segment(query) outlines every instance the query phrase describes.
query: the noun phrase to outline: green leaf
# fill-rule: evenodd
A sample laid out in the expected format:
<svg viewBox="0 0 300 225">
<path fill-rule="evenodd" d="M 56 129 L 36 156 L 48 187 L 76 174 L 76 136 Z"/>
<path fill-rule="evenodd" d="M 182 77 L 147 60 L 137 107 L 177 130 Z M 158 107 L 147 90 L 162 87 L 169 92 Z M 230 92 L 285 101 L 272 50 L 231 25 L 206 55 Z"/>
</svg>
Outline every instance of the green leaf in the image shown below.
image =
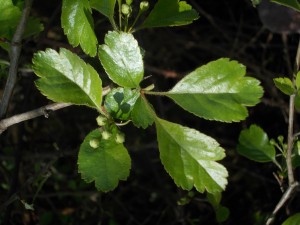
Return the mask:
<svg viewBox="0 0 300 225">
<path fill-rule="evenodd" d="M 154 121 L 154 118 L 152 113 L 153 109 L 153 107 L 148 103 L 146 101 L 141 95 L 136 101 L 131 114 L 131 118 L 133 122 L 134 125 L 139 128 L 141 127 L 144 129 L 148 128 L 147 127 L 152 125 Z"/>
<path fill-rule="evenodd" d="M 283 78 L 275 78 L 274 81 L 276 87 L 282 92 L 287 95 L 291 95 L 295 93 L 295 89 L 293 84 L 291 80 L 290 79 L 286 77 L 281 77 Z"/>
<path fill-rule="evenodd" d="M 131 90 L 130 88 L 123 88 L 119 87 L 114 89 L 106 96 L 104 105 L 107 111 L 112 117 L 122 120 L 128 120 L 130 116 L 131 112 L 136 101 L 140 94 L 139 91 L 135 90 Z"/>
<path fill-rule="evenodd" d="M 298 213 L 294 214 L 295 215 L 289 217 L 288 219 L 284 221 L 282 225 L 299 225 L 300 223 L 300 213 Z"/>
<path fill-rule="evenodd" d="M 115 6 L 116 0 L 90 0 L 90 3 L 91 7 L 95 9 L 110 19 L 113 19 Z"/>
<path fill-rule="evenodd" d="M 249 129 L 246 129 L 241 132 L 239 138 L 239 143 L 237 147 L 237 149 L 238 153 L 248 158 L 249 159 L 259 162 L 272 162 L 270 161 L 276 162 L 275 155 L 276 154 L 274 146 L 270 144 L 270 143 L 269 139 L 267 135 L 259 126 L 255 125 L 251 125 Z"/>
<path fill-rule="evenodd" d="M 222 58 L 211 62 L 197 69 L 178 82 L 172 90 L 164 94 L 174 100 L 179 105 L 186 110 L 200 117 L 207 119 L 228 122 L 244 120 L 249 115 L 245 106 L 253 106 L 258 103 L 260 98 L 263 94 L 263 90 L 258 80 L 250 77 L 244 77 L 246 70 L 244 66 L 235 61 L 230 61 L 226 58 Z"/>
<path fill-rule="evenodd" d="M 82 177 L 87 183 L 94 182 L 97 189 L 104 192 L 110 191 L 117 187 L 119 180 L 126 180 L 129 175 L 131 166 L 131 160 L 127 150 L 122 144 L 116 142 L 113 138 L 115 134 L 112 135 L 110 139 L 104 140 L 101 133 L 99 129 L 96 129 L 88 134 L 83 142 L 80 147 L 78 159 L 78 167 Z M 90 141 L 94 140 L 99 140 L 99 144 L 97 148 L 90 146 Z"/>
<path fill-rule="evenodd" d="M 136 40 L 135 39 L 132 34 L 121 32 L 109 32 L 105 37 L 105 44 L 99 46 L 99 57 L 102 64 L 104 68 L 111 80 L 120 86 L 134 88 L 138 87 L 140 83 L 143 78 L 144 73 L 144 69 L 141 51 Z"/>
<path fill-rule="evenodd" d="M 99 109 L 101 108 L 102 94 L 102 83 L 97 72 L 88 64 L 87 64 L 75 54 L 74 54 L 68 50 L 62 48 L 59 53 L 52 49 L 48 49 L 45 51 L 41 51 L 35 54 L 33 60 L 33 71 L 41 78 L 36 81 L 36 86 L 43 94 L 53 101 L 70 103 L 92 107 Z"/>
<path fill-rule="evenodd" d="M 187 190 L 191 190 L 194 186 L 200 192 L 204 192 L 205 190 L 210 193 L 215 193 L 220 192 L 226 188 L 228 172 L 225 167 L 215 161 L 223 159 L 225 155 L 224 151 L 214 139 L 201 133 L 196 130 L 173 123 L 157 118 L 156 117 L 155 124 L 156 122 L 157 136 L 161 160 L 166 170 L 174 180 L 177 185 Z"/>
<path fill-rule="evenodd" d="M 295 83 L 298 90 L 300 89 L 300 71 L 299 71 L 296 76 L 296 78 Z"/>
<path fill-rule="evenodd" d="M 275 2 L 282 5 L 292 8 L 295 10 L 296 10 L 300 12 L 300 3 L 296 0 L 272 0 L 270 1 Z"/>
<path fill-rule="evenodd" d="M 13 35 L 18 25 L 22 13 L 21 9 L 17 6 L 14 5 L 12 0 L 0 0 L 0 12 L 1 10 L 0 19 L 0 36 L 1 38 L 5 38 L 9 40 L 12 40 Z M 29 17 L 23 36 L 23 38 L 25 38 L 38 33 L 43 30 L 43 26 L 38 20 L 31 17 Z"/>
<path fill-rule="evenodd" d="M 142 28 L 156 27 L 173 26 L 179 26 L 189 24 L 191 23 L 195 20 L 199 18 L 198 12 L 194 10 L 186 1 L 172 0 L 159 0 L 155 5 L 153 9 L 142 25 Z"/>
<path fill-rule="evenodd" d="M 92 11 L 88 0 L 63 0 L 62 9 L 61 21 L 64 32 L 66 34 L 71 45 L 76 46 L 80 45 L 83 51 L 87 54 L 91 56 L 95 56 L 97 52 L 97 44 L 98 42 L 94 30 L 93 20 L 91 15 Z"/>
<path fill-rule="evenodd" d="M 221 206 L 217 208 L 216 211 L 216 218 L 219 223 L 224 222 L 229 218 L 230 212 L 228 208 L 223 206 Z"/>
</svg>

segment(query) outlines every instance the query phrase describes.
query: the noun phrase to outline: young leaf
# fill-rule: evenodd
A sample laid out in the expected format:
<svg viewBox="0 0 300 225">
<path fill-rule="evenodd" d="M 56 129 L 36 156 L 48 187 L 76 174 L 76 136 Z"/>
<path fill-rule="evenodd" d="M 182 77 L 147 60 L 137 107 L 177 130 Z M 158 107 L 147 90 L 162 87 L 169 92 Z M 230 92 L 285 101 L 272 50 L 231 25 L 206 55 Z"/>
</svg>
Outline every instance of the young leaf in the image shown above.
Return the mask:
<svg viewBox="0 0 300 225">
<path fill-rule="evenodd" d="M 179 26 L 189 24 L 191 23 L 195 20 L 199 18 L 198 12 L 194 10 L 186 1 L 172 0 L 159 0 L 155 5 L 153 9 L 142 25 L 142 28 L 156 27 L 173 26 Z"/>
<path fill-rule="evenodd" d="M 201 133 L 196 130 L 173 123 L 157 118 L 155 119 L 160 155 L 161 160 L 166 170 L 174 180 L 177 185 L 187 190 L 191 190 L 194 186 L 200 192 L 204 192 L 205 190 L 210 193 L 215 193 L 220 192 L 226 188 L 228 172 L 225 167 L 215 161 L 223 159 L 225 155 L 224 151 L 214 139 Z"/>
<path fill-rule="evenodd" d="M 230 61 L 226 58 L 222 58 L 211 62 L 197 69 L 185 77 L 175 85 L 175 87 L 165 94 L 172 99 L 179 105 L 186 110 L 200 117 L 207 119 L 228 122 L 244 120 L 249 115 L 245 106 L 253 106 L 259 102 L 259 100 L 263 93 L 262 87 L 259 85 L 259 81 L 250 77 L 244 77 L 246 71 L 244 66 L 235 61 Z"/>
<path fill-rule="evenodd" d="M 45 51 L 41 51 L 35 54 L 33 60 L 33 71 L 41 78 L 36 81 L 36 86 L 43 94 L 53 101 L 71 103 L 79 105 L 84 105 L 100 109 L 102 98 L 102 83 L 97 72 L 88 64 L 87 64 L 75 54 L 74 54 L 68 50 L 62 48 L 59 53 L 52 49 L 48 49 Z"/>
<path fill-rule="evenodd" d="M 116 88 L 114 89 L 106 96 L 104 105 L 108 113 L 115 118 L 122 120 L 128 120 L 135 103 L 140 94 L 137 90 L 132 90 L 129 88 L 123 88 L 119 87 L 121 88 Z"/>
<path fill-rule="evenodd" d="M 104 192 L 110 191 L 117 187 L 119 180 L 126 180 L 129 175 L 131 166 L 131 160 L 127 150 L 122 144 L 116 142 L 113 134 L 108 140 L 104 140 L 102 135 L 99 129 L 96 129 L 88 134 L 83 142 L 80 147 L 78 159 L 78 167 L 82 177 L 87 183 L 94 182 L 97 189 Z M 90 145 L 95 140 L 99 140 L 98 145 Z"/>
<path fill-rule="evenodd" d="M 295 0 L 272 0 L 272 2 L 275 2 L 282 5 L 292 8 L 295 10 L 299 11 L 300 13 L 300 5 L 299 1 Z"/>
<path fill-rule="evenodd" d="M 105 37 L 105 44 L 99 46 L 99 57 L 102 64 L 104 68 L 111 80 L 120 86 L 132 88 L 138 87 L 141 80 L 143 79 L 144 69 L 141 51 L 136 40 L 134 38 L 132 34 L 121 32 L 115 32 L 109 32 Z"/>
<path fill-rule="evenodd" d="M 295 93 L 295 89 L 292 82 L 289 78 L 285 77 L 281 77 L 283 78 L 275 78 L 274 81 L 276 87 L 282 92 L 287 95 L 291 95 Z"/>
<path fill-rule="evenodd" d="M 98 41 L 94 32 L 92 14 L 91 16 L 92 11 L 88 0 L 63 0 L 62 9 L 61 21 L 64 32 L 66 34 L 71 45 L 76 46 L 80 45 L 83 51 L 87 54 L 91 56 L 95 56 L 97 52 L 97 45 Z"/>
<path fill-rule="evenodd" d="M 295 215 L 289 217 L 288 219 L 284 221 L 282 225 L 296 225 L 300 224 L 300 213 L 298 213 L 294 214 Z"/>
<path fill-rule="evenodd" d="M 249 129 L 246 129 L 241 132 L 239 138 L 239 143 L 237 147 L 237 149 L 238 153 L 248 158 L 249 159 L 259 162 L 272 162 L 270 161 L 276 162 L 275 155 L 276 154 L 274 146 L 270 144 L 269 139 L 267 135 L 259 126 L 255 125 L 251 125 Z"/>
<path fill-rule="evenodd" d="M 153 110 L 151 105 L 149 105 L 141 95 L 136 101 L 131 114 L 131 118 L 133 122 L 134 125 L 139 128 L 141 127 L 144 129 L 148 128 L 147 127 L 152 125 L 154 121 L 153 116 L 150 110 Z M 151 109 L 148 108 L 150 107 Z"/>
</svg>

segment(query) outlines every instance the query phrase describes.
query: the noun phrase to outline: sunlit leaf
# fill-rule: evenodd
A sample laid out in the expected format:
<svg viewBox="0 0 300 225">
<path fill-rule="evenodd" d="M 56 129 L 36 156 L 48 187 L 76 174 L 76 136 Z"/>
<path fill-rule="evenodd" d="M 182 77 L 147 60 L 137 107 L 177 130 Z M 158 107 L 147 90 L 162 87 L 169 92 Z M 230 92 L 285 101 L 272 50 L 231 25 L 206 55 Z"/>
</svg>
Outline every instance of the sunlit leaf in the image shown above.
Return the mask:
<svg viewBox="0 0 300 225">
<path fill-rule="evenodd" d="M 237 147 L 237 149 L 238 153 L 252 160 L 259 162 L 271 162 L 271 161 L 275 162 L 275 154 L 276 154 L 274 146 L 270 144 L 270 143 L 269 139 L 267 135 L 259 126 L 255 125 L 251 125 L 249 129 L 246 129 L 241 132 L 239 138 L 239 143 Z"/>
<path fill-rule="evenodd" d="M 92 107 L 100 109 L 102 97 L 102 83 L 97 72 L 88 64 L 87 64 L 75 54 L 65 49 L 60 49 L 59 53 L 52 49 L 48 49 L 45 51 L 41 51 L 35 54 L 33 60 L 33 71 L 41 78 L 36 81 L 36 85 L 42 94 L 46 96 L 53 101 L 70 103 Z"/>
<path fill-rule="evenodd" d="M 82 177 L 87 183 L 94 182 L 97 189 L 104 192 L 110 191 L 117 187 L 120 180 L 126 180 L 129 175 L 131 166 L 131 160 L 127 150 L 122 143 L 117 143 L 114 137 L 113 133 L 109 140 L 104 140 L 102 135 L 99 129 L 96 129 L 88 134 L 85 139 L 83 143 L 81 144 L 78 159 L 78 167 Z M 99 141 L 97 145 L 90 145 L 94 141 Z"/>
<path fill-rule="evenodd" d="M 155 27 L 174 26 L 179 26 L 189 24 L 193 22 L 195 20 L 199 18 L 198 12 L 194 10 L 186 1 L 172 0 L 158 0 L 153 9 L 142 25 L 143 28 Z"/>
<path fill-rule="evenodd" d="M 119 87 L 121 88 L 116 88 L 114 89 L 106 96 L 104 105 L 108 113 L 115 118 L 122 120 L 128 120 L 129 118 L 134 105 L 140 93 L 136 90 L 132 90 L 129 88 L 123 88 Z"/>
<path fill-rule="evenodd" d="M 98 41 L 94 32 L 94 28 L 91 8 L 88 0 L 63 0 L 61 20 L 62 25 L 64 32 L 67 36 L 70 44 L 75 47 L 80 45 L 83 51 L 91 56 L 95 56 L 97 52 L 97 45 Z"/>
<path fill-rule="evenodd" d="M 99 57 L 102 64 L 110 79 L 120 86 L 134 88 L 139 86 L 139 84 L 143 78 L 144 70 L 143 62 L 141 52 L 137 42 L 132 34 L 121 32 L 109 32 L 105 37 L 105 44 L 99 46 Z"/>
<path fill-rule="evenodd" d="M 246 106 L 253 106 L 259 102 L 263 92 L 262 88 L 259 81 L 251 77 L 244 77 L 246 71 L 245 66 L 235 61 L 230 61 L 227 57 L 211 62 L 197 69 L 185 77 L 175 85 L 175 87 L 168 92 L 164 94 L 174 100 L 175 102 L 186 110 L 200 117 L 211 120 L 223 121 L 228 122 L 244 120 L 248 115 Z"/>
<path fill-rule="evenodd" d="M 276 87 L 282 92 L 287 95 L 291 95 L 295 93 L 295 89 L 292 82 L 289 78 L 285 77 L 281 77 L 283 78 L 275 78 L 274 81 Z"/>
<path fill-rule="evenodd" d="M 190 190 L 194 187 L 200 192 L 204 192 L 205 190 L 210 193 L 215 193 L 220 192 L 226 188 L 228 172 L 225 167 L 215 161 L 223 159 L 225 155 L 224 151 L 214 139 L 201 133 L 196 130 L 173 123 L 157 118 L 156 119 L 157 136 L 161 160 L 166 170 L 174 180 L 176 184 L 186 190 Z"/>
</svg>

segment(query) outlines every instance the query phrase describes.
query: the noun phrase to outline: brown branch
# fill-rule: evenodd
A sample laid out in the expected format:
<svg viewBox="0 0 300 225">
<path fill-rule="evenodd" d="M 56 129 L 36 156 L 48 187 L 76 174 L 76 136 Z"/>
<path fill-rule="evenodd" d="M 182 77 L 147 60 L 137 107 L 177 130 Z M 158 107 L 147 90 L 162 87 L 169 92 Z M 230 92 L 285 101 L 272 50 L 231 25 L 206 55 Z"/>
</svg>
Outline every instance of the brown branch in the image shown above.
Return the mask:
<svg viewBox="0 0 300 225">
<path fill-rule="evenodd" d="M 18 67 L 21 50 L 21 44 L 23 35 L 29 15 L 31 7 L 33 0 L 25 0 L 24 6 L 20 20 L 13 37 L 11 42 L 10 55 L 10 65 L 8 78 L 5 87 L 3 95 L 1 100 L 0 107 L 0 119 L 4 117 L 7 111 L 10 99 L 12 95 L 13 89 L 15 85 L 17 78 Z"/>
</svg>

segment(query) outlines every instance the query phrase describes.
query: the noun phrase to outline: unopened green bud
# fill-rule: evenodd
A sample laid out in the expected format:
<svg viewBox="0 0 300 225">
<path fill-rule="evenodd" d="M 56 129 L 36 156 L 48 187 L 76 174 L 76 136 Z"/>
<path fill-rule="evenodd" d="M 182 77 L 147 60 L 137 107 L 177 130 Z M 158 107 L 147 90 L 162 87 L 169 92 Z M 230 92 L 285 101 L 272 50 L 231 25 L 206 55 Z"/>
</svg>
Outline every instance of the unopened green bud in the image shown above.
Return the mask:
<svg viewBox="0 0 300 225">
<path fill-rule="evenodd" d="M 99 126 L 103 126 L 106 125 L 107 119 L 106 117 L 100 115 L 100 117 L 99 115 L 96 119 L 97 123 Z"/>
<path fill-rule="evenodd" d="M 120 144 L 124 142 L 125 140 L 124 134 L 121 133 L 117 133 L 116 138 L 115 136 L 115 141 Z"/>
<path fill-rule="evenodd" d="M 142 1 L 140 4 L 140 10 L 143 12 L 147 10 L 148 10 L 149 6 L 149 2 L 147 1 Z"/>
<path fill-rule="evenodd" d="M 101 142 L 97 139 L 92 139 L 89 141 L 89 145 L 93 148 L 95 149 L 99 147 L 100 143 Z"/>
<path fill-rule="evenodd" d="M 122 14 L 127 15 L 131 14 L 132 10 L 131 6 L 126 4 L 122 4 L 122 6 L 121 10 Z"/>
<path fill-rule="evenodd" d="M 130 6 L 132 4 L 133 0 L 126 0 L 126 4 Z"/>
<path fill-rule="evenodd" d="M 111 133 L 110 133 L 107 131 L 103 131 L 101 134 L 103 139 L 106 140 L 107 140 L 111 137 Z"/>
</svg>

